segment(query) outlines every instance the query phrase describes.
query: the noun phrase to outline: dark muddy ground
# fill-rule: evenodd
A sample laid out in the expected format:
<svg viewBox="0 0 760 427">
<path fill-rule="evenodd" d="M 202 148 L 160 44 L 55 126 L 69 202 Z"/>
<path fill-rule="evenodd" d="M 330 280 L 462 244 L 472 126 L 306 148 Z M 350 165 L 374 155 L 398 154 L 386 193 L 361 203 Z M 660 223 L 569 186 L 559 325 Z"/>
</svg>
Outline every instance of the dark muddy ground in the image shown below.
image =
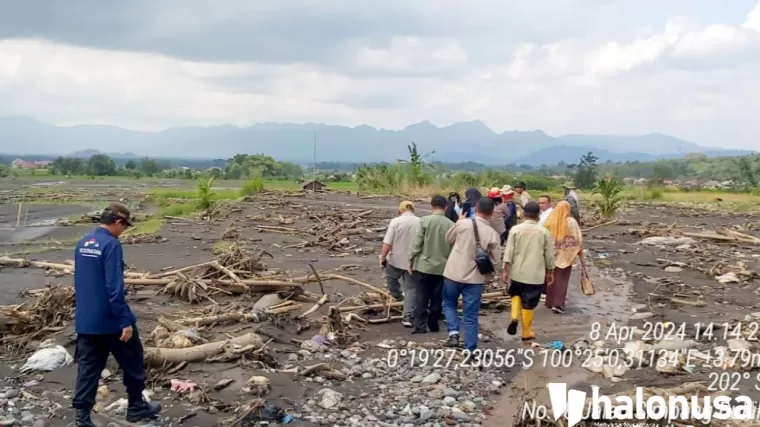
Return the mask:
<svg viewBox="0 0 760 427">
<path fill-rule="evenodd" d="M 643 237 L 739 227 L 748 234 L 759 235 L 751 229 L 755 217 L 669 206 L 638 206 L 621 213 L 619 222 L 586 232 L 585 246 L 597 294 L 590 298 L 580 295 L 577 267 L 572 281 L 567 314 L 562 317 L 542 308 L 537 310 L 535 327 L 542 345 L 559 339 L 569 346 L 581 338 L 595 341 L 590 334 L 595 322 L 606 332 L 617 326 L 661 321 L 687 325 L 685 340 L 694 339 L 694 325 L 699 322 L 756 321 L 752 314 L 757 311 L 757 283 L 753 277 L 738 283 L 721 284 L 712 276 L 696 270 L 724 261 L 726 272 L 738 260 L 744 262 L 747 270 L 758 270 L 757 246 L 698 239 L 687 247 L 638 245 Z M 342 274 L 382 287 L 383 277 L 376 258 L 383 232 L 368 232 L 351 239 L 350 249 L 331 251 L 324 247 L 286 248 L 304 241 L 304 236 L 258 231 L 256 224 L 302 228 L 314 223 L 308 220 L 283 225 L 278 216 L 285 218 L 304 212 L 318 214 L 333 209 L 373 209 L 372 220 L 381 228 L 394 213 L 398 200 L 368 200 L 328 194 L 239 204 L 243 211 L 217 221 L 183 220 L 171 221 L 159 233 L 167 242 L 124 246 L 127 263 L 139 270 L 156 271 L 171 266 L 176 268 L 209 260 L 212 248 L 230 224 L 239 227 L 242 240 L 270 252 L 274 259 L 265 259 L 269 268 L 291 272 L 295 276 L 306 274 L 310 262 L 320 271 L 344 267 Z M 566 381 L 582 388 L 591 384 L 600 385 L 606 393 L 648 385 L 666 387 L 697 379 L 710 381 L 718 371 L 701 367 L 694 373 L 660 374 L 651 367 L 631 370 L 612 381 L 579 366 L 557 367 L 537 356 L 531 369 L 504 371 L 503 378 L 511 382 L 482 424 L 496 426 L 515 414 L 521 395 L 540 393 L 547 381 Z M 211 397 L 225 402 L 240 402 L 244 380 L 259 371 L 235 364 L 192 364 L 174 377 L 212 384 L 225 377 L 239 380 L 223 391 L 213 392 Z M 130 297 L 145 337 L 161 313 L 191 310 L 198 307 L 155 294 L 157 290 L 142 288 Z M 71 284 L 72 277 L 47 278 L 42 270 L 4 268 L 0 273 L 0 286 L 7 290 L 0 298 L 0 304 L 21 303 L 20 291 L 41 287 L 48 282 Z M 267 402 L 298 408 L 324 385 L 293 380 L 292 375 L 267 372 L 274 386 Z M 253 325 L 213 328 L 216 335 L 226 331 L 238 335 L 262 326 L 262 332 L 281 338 L 270 345 L 283 359 L 298 349 L 287 342 L 292 338 L 308 339 L 314 331 L 296 334 L 294 323 Z M 507 312 L 485 310 L 481 322 L 491 348 L 526 349 L 506 333 Z M 52 389 L 63 407 L 58 413 L 67 414 L 65 396 L 70 395 L 76 367 L 70 366 L 42 376 L 42 383 L 29 389 L 36 394 Z M 397 324 L 371 326 L 361 333 L 360 343 L 376 344 L 387 339 L 409 339 L 408 331 Z M 166 413 L 178 418 L 193 406 L 165 389 L 160 381 L 154 385 L 158 399 L 172 407 Z M 372 393 L 373 383 L 359 380 L 333 386 L 346 394 Z M 71 260 L 71 248 L 27 255 L 32 259 L 56 261 Z M 325 283 L 325 292 L 353 296 L 360 291 L 351 285 L 335 281 Z M 78 207 L 63 205 L 39 210 L 39 217 L 70 216 Z M 211 425 L 224 415 L 199 411 L 189 424 Z M 50 234 L 62 239 L 86 232 L 87 227 L 66 227 L 51 230 Z M 714 341 L 697 343 L 701 352 L 726 342 L 716 329 Z M 738 382 L 736 392 L 755 392 L 755 382 L 748 378 Z M 123 392 L 120 383 L 111 381 L 111 401 Z M 634 305 L 638 312 L 652 312 L 646 320 L 631 320 Z M 70 329 L 56 336 L 58 342 L 70 344 Z M 7 365 L 2 366 L 2 375 L 15 378 L 18 374 Z M 665 298 L 700 302 L 700 307 L 670 301 Z M 444 333 L 426 335 L 425 340 L 444 339 Z M 12 211 L 14 205 L 0 205 L 0 214 Z M 256 298 L 240 297 L 243 303 L 252 305 Z M 375 348 L 362 355 L 382 354 L 382 350 Z M 1 235 L 4 243 L 14 238 L 12 233 Z M 51 420 L 50 425 L 66 425 L 65 420 Z M 317 284 L 308 284 L 306 289 L 318 293 Z"/>
<path fill-rule="evenodd" d="M 305 237 L 257 230 L 256 225 L 279 225 L 279 216 L 286 218 L 305 212 L 318 216 L 326 210 L 357 209 L 372 209 L 371 222 L 382 228 L 393 215 L 395 202 L 320 195 L 285 199 L 276 209 L 257 203 L 242 203 L 238 205 L 242 210 L 223 220 L 172 220 L 158 233 L 168 240 L 164 243 L 124 245 L 125 259 L 135 270 L 156 272 L 169 267 L 177 268 L 202 262 L 212 258 L 212 248 L 229 226 L 236 226 L 240 232 L 239 241 L 268 251 L 274 259 L 264 258 L 268 268 L 286 271 L 294 276 L 306 274 L 310 263 L 320 271 L 340 269 L 340 273 L 384 288 L 383 274 L 377 263 L 377 255 L 383 232 L 366 232 L 343 250 L 331 251 L 321 246 L 299 249 L 286 247 L 302 242 Z M 296 409 L 327 384 L 323 382 L 295 381 L 293 375 L 264 371 L 235 364 L 193 364 L 171 376 L 151 377 L 156 394 L 166 408 L 164 415 L 177 419 L 195 408 L 166 389 L 164 381 L 170 378 L 180 378 L 211 385 L 224 378 L 231 378 L 237 381 L 224 390 L 210 393 L 212 399 L 230 403 L 251 400 L 242 390 L 246 379 L 256 373 L 268 376 L 272 382 L 272 392 L 266 396 L 266 402 Z M 291 344 L 290 339 L 307 340 L 317 333 L 320 324 L 319 318 L 327 312 L 324 308 L 314 316 L 314 326 L 301 333 L 296 332 L 296 322 L 287 320 L 273 324 L 234 325 L 214 328 L 212 335 L 222 337 L 225 332 L 235 336 L 254 330 L 275 340 L 268 346 L 283 363 L 300 348 Z M 160 289 L 140 288 L 130 292 L 129 301 L 139 320 L 139 327 L 144 338 L 148 336 L 160 315 L 185 312 L 200 308 L 156 293 Z M 39 288 L 51 283 L 72 284 L 73 276 L 49 277 L 40 269 L 5 268 L 0 271 L 0 284 L 5 290 L 0 298 L 0 304 L 13 304 L 23 302 L 22 291 Z M 38 377 L 39 384 L 27 387 L 28 391 L 38 395 L 44 392 L 63 406 L 47 425 L 65 425 L 72 415 L 67 408 L 76 366 L 68 366 Z M 411 339 L 409 331 L 397 323 L 364 327 L 356 331 L 368 349 L 361 354 L 362 358 L 376 357 L 385 358 L 389 350 L 372 347 L 385 340 Z M 335 384 L 332 388 L 349 396 L 372 392 L 375 385 L 361 379 Z M 62 262 L 72 259 L 72 247 L 27 254 L 28 259 Z M 54 236 L 58 239 L 71 238 L 87 232 L 90 226 L 52 228 L 45 236 L 35 236 L 37 243 Z M 357 295 L 361 291 L 354 286 L 335 281 L 326 281 L 324 289 L 327 294 Z M 192 420 L 193 425 L 212 425 L 230 413 L 198 411 Z M 484 329 L 485 348 L 507 348 L 516 346 L 516 342 L 504 343 Z M 2 376 L 19 378 L 9 383 L 17 385 L 27 380 L 28 376 L 19 377 L 12 367 L 24 360 L 0 366 Z M 73 330 L 68 328 L 55 336 L 55 340 L 73 352 Z M 445 338 L 445 332 L 414 337 L 416 341 L 439 341 Z M 112 391 L 110 401 L 123 394 L 123 388 L 116 380 L 108 384 Z M 29 228 L 9 232 L 8 240 L 21 241 Z M 68 205 L 61 205 L 57 212 L 63 217 L 79 211 Z M 257 296 L 241 296 L 234 300 L 250 307 L 256 300 Z M 106 413 L 97 416 L 103 421 L 114 421 L 117 417 Z M 287 227 L 307 227 L 308 221 L 301 220 Z M 52 210 L 39 210 L 41 217 L 55 216 Z M 305 289 L 319 293 L 318 284 L 308 284 Z M 26 245 L 14 244 L 7 248 L 8 253 Z M 300 362 L 305 366 L 315 362 L 302 358 Z M 112 373 L 118 371 L 116 364 L 109 364 Z M 217 298 L 220 303 L 229 302 L 232 298 Z M 302 419 L 298 425 L 311 425 Z M 27 346 L 32 349 L 38 344 L 34 342 Z M 427 209 L 421 208 L 418 213 L 424 214 Z M 503 372 L 504 378 L 509 377 L 509 372 Z M 2 205 L 11 210 L 14 205 Z"/>
</svg>

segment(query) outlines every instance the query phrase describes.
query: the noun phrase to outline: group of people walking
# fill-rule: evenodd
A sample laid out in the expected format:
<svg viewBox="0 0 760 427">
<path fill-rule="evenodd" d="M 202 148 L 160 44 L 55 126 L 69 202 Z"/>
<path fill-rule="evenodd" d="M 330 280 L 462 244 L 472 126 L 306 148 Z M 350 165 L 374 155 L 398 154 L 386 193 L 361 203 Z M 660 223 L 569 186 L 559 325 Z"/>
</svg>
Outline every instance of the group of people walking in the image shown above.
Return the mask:
<svg viewBox="0 0 760 427">
<path fill-rule="evenodd" d="M 447 346 L 474 350 L 478 343 L 478 317 L 487 277 L 501 269 L 501 278 L 507 285 L 505 293 L 511 297 L 511 319 L 506 331 L 514 336 L 522 324 L 522 341 L 530 341 L 536 339 L 532 329 L 533 314 L 545 293 L 545 306 L 558 314 L 564 314 L 566 297 L 573 264 L 583 253 L 580 219 L 580 199 L 574 185 L 566 182 L 564 199 L 554 205 L 549 195 L 542 195 L 534 202 L 523 181 L 515 185 L 490 188 L 485 196 L 476 188 L 467 189 L 464 200 L 456 193 L 451 193 L 448 198 L 438 194 L 431 199 L 431 214 L 418 218 L 413 202 L 405 201 L 399 205 L 399 215 L 391 220 L 379 256 L 379 263 L 385 270 L 386 284 L 393 298 L 403 302 L 403 326 L 413 328 L 413 333 L 439 332 L 441 316 L 445 319 L 448 335 Z M 461 330 L 458 309 L 460 296 L 462 309 Z"/>
</svg>

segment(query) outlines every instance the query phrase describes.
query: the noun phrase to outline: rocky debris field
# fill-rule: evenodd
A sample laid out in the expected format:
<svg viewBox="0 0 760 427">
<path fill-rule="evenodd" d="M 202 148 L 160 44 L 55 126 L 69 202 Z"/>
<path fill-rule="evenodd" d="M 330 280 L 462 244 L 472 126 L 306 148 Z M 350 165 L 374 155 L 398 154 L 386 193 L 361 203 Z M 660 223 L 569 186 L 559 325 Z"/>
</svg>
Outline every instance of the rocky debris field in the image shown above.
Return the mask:
<svg viewBox="0 0 760 427">
<path fill-rule="evenodd" d="M 413 336 L 398 323 L 401 304 L 390 299 L 375 257 L 389 219 L 394 215 L 397 201 L 344 195 L 266 193 L 233 202 L 219 202 L 213 209 L 192 217 L 168 217 L 160 232 L 124 237 L 130 305 L 137 314 L 149 369 L 148 398 L 160 401 L 165 409 L 156 425 L 243 426 L 274 424 L 344 426 L 470 426 L 535 425 L 535 420 L 510 421 L 525 398 L 539 399 L 547 381 L 566 381 L 575 389 L 599 384 L 605 393 L 629 393 L 636 385 L 650 387 L 652 393 L 751 393 L 755 382 L 741 378 L 735 390 L 717 390 L 710 384 L 717 372 L 757 375 L 757 366 L 741 363 L 716 370 L 709 362 L 723 348 L 756 354 L 751 328 L 757 316 L 756 216 L 694 206 L 631 205 L 614 220 L 585 223 L 585 250 L 597 295 L 580 296 L 577 273 L 573 276 L 567 315 L 559 316 L 539 307 L 535 327 L 540 339 L 531 349 L 574 353 L 572 366 L 495 367 L 479 369 L 457 367 L 461 360 L 427 365 L 409 360 L 411 352 L 443 352 L 444 332 Z M 0 282 L 6 291 L 0 304 L 0 326 L 4 347 L 0 369 L 0 425 L 67 426 L 73 421 L 69 407 L 76 367 L 69 359 L 73 356 L 71 247 L 0 257 Z M 500 294 L 504 284 L 491 282 L 482 308 L 482 348 L 506 351 L 528 348 L 504 333 L 510 302 Z M 95 418 L 100 425 L 123 425 L 124 393 L 117 365 L 111 361 L 103 375 Z M 129 198 L 146 220 L 156 208 L 140 200 L 140 188 L 119 195 Z M 85 221 L 83 225 L 57 226 L 51 234 L 77 237 L 93 226 Z M 739 336 L 714 330 L 711 340 L 694 325 L 712 322 L 731 332 L 742 321 Z M 67 191 L 69 205 L 114 189 Z M 16 204 L 0 204 L 0 218 L 14 219 Z M 29 357 L 40 352 L 47 355 L 31 364 Z M 29 245 L 16 239 L 10 248 Z M 55 361 L 55 370 L 39 365 Z M 673 391 L 691 381 L 699 384 Z M 426 214 L 422 202 L 418 214 Z"/>
<path fill-rule="evenodd" d="M 413 336 L 398 323 L 401 304 L 390 299 L 374 257 L 394 208 L 387 201 L 336 196 L 266 194 L 252 198 L 218 204 L 212 213 L 190 218 L 169 217 L 158 239 L 125 240 L 127 297 L 138 318 L 149 370 L 148 398 L 161 402 L 164 408 L 159 425 L 256 425 L 260 422 L 334 426 L 481 425 L 511 375 L 510 370 L 458 368 L 407 363 L 404 357 L 389 359 L 389 354 L 417 348 L 421 351 L 441 351 L 445 332 Z M 23 256 L 0 256 L 0 279 L 15 291 L 0 309 L 0 328 L 5 346 L 0 373 L 3 377 L 1 425 L 30 425 L 63 426 L 72 423 L 70 403 L 76 367 L 72 362 L 75 335 L 72 327 L 73 303 L 71 250 L 64 249 Z M 122 425 L 125 401 L 118 366 L 111 360 L 101 379 L 95 419 L 103 425 Z M 496 283 L 483 300 L 483 314 L 503 313 L 509 303 Z M 483 344 L 494 348 L 508 346 L 486 331 L 482 331 Z M 93 225 L 62 227 L 82 234 Z"/>
</svg>

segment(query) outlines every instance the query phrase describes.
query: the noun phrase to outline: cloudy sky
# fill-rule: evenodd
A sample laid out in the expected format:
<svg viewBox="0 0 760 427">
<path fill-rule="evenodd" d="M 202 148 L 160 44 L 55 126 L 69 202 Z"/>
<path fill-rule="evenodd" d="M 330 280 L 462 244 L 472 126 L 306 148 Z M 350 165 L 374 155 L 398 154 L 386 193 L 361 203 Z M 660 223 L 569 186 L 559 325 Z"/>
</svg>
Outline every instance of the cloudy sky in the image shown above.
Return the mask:
<svg viewBox="0 0 760 427">
<path fill-rule="evenodd" d="M 760 150 L 760 6 L 759 0 L 553 0 L 531 1 L 501 0 L 246 0 L 6 1 L 0 14 L 0 115 L 24 115 L 55 124 L 101 123 L 148 130 L 177 126 L 226 124 L 247 125 L 258 122 L 319 122 L 354 126 L 361 124 L 397 129 L 424 119 L 443 126 L 457 121 L 479 119 L 496 131 L 541 129 L 550 134 L 583 133 L 638 134 L 664 132 L 707 145 Z"/>
</svg>

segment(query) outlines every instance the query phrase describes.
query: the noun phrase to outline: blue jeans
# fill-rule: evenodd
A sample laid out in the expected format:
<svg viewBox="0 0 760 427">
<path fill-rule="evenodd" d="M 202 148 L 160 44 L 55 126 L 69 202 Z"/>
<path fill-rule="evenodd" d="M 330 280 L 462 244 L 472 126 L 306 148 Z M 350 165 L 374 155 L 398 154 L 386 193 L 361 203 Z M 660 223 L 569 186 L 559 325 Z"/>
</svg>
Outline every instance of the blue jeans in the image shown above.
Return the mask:
<svg viewBox="0 0 760 427">
<path fill-rule="evenodd" d="M 457 309 L 459 297 L 461 294 L 463 301 L 464 348 L 468 350 L 476 350 L 478 341 L 478 319 L 484 285 L 482 284 L 467 284 L 456 282 L 446 278 L 444 279 L 443 294 L 443 309 L 449 335 L 459 334 L 459 319 Z"/>
</svg>

